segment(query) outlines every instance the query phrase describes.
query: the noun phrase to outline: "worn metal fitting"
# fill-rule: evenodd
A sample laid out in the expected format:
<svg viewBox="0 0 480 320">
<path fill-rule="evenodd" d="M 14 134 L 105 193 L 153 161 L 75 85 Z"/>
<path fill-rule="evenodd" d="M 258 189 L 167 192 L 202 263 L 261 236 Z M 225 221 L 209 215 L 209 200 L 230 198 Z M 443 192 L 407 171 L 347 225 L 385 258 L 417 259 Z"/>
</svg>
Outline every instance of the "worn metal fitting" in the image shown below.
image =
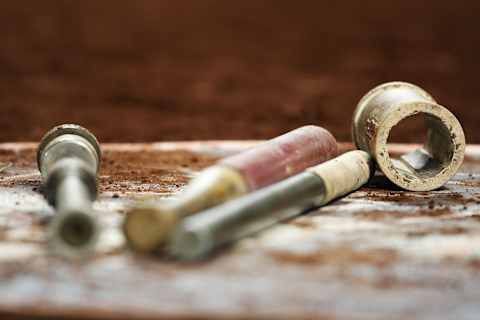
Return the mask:
<svg viewBox="0 0 480 320">
<path fill-rule="evenodd" d="M 37 151 L 37 161 L 42 177 L 45 194 L 48 201 L 56 210 L 56 215 L 48 226 L 47 235 L 49 245 L 54 253 L 71 258 L 83 257 L 92 253 L 97 241 L 99 232 L 97 222 L 94 217 L 92 203 L 97 198 L 97 174 L 99 169 L 101 154 L 98 142 L 94 135 L 84 128 L 71 124 L 66 124 L 55 127 L 42 138 Z"/>
<path fill-rule="evenodd" d="M 325 161 L 337 155 L 337 144 L 335 138 L 326 130 L 317 126 L 304 126 L 258 145 L 244 152 L 220 160 L 217 165 L 211 167 L 200 173 L 187 187 L 180 195 L 178 199 L 163 204 L 141 205 L 131 209 L 126 216 L 123 228 L 126 239 L 132 249 L 141 252 L 152 252 L 162 248 L 177 224 L 179 220 L 196 212 L 209 208 L 281 180 L 302 171 L 311 166 Z"/>
<path fill-rule="evenodd" d="M 169 253 L 174 257 L 184 260 L 195 260 L 204 258 L 215 249 L 221 246 L 257 232 L 286 219 L 291 218 L 308 210 L 325 204 L 334 199 L 356 190 L 368 181 L 373 171 L 373 161 L 369 154 L 363 151 L 357 150 L 347 153 L 282 181 L 221 205 L 184 219 L 174 232 L 168 248 Z"/>
<path fill-rule="evenodd" d="M 127 242 L 132 249 L 141 252 L 152 252 L 161 247 L 169 236 L 171 232 L 182 218 L 196 212 L 215 205 L 220 202 L 235 198 L 248 192 L 246 181 L 237 171 L 227 167 L 219 166 L 212 166 L 204 171 L 189 184 L 187 188 L 176 201 L 167 201 L 159 205 L 158 203 L 144 204 L 131 209 L 127 214 L 123 225 L 123 229 Z"/>
<path fill-rule="evenodd" d="M 369 152 L 373 157 L 384 174 L 395 184 L 404 189 L 414 191 L 426 191 L 433 190 L 442 186 L 455 174 L 463 161 L 465 149 L 465 138 L 463 130 L 457 118 L 448 110 L 439 104 L 424 90 L 412 84 L 404 82 L 390 82 L 378 86 L 369 92 L 360 100 L 354 113 L 352 132 L 354 142 L 359 149 Z M 390 132 L 398 123 L 407 118 L 419 114 L 423 115 L 425 125 L 427 129 L 427 138 L 425 144 L 413 152 L 394 158 L 389 154 L 387 144 Z"/>
</svg>

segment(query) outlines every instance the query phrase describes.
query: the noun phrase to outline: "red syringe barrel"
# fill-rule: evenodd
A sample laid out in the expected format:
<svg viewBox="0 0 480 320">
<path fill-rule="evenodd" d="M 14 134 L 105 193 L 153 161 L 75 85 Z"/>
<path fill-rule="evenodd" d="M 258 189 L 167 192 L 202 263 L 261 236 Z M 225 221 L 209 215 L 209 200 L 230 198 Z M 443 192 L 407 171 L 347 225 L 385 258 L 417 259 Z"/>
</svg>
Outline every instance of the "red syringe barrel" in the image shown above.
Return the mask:
<svg viewBox="0 0 480 320">
<path fill-rule="evenodd" d="M 304 126 L 258 145 L 238 154 L 220 160 L 218 164 L 206 169 L 193 179 L 179 197 L 173 201 L 159 205 L 143 206 L 131 209 L 127 215 L 124 225 L 125 236 L 131 248 L 137 251 L 146 252 L 152 252 L 164 245 L 181 219 L 193 214 L 221 204 L 255 190 L 277 182 L 330 159 L 337 155 L 337 144 L 333 136 L 326 130 L 317 126 Z"/>
<path fill-rule="evenodd" d="M 300 172 L 309 167 L 319 164 L 335 157 L 338 153 L 337 142 L 331 133 L 325 129 L 318 126 L 311 125 L 304 126 L 267 141 L 244 152 L 223 159 L 217 164 L 227 166 L 238 171 L 243 176 L 247 183 L 250 191 L 258 189 L 284 179 L 290 176 Z"/>
</svg>

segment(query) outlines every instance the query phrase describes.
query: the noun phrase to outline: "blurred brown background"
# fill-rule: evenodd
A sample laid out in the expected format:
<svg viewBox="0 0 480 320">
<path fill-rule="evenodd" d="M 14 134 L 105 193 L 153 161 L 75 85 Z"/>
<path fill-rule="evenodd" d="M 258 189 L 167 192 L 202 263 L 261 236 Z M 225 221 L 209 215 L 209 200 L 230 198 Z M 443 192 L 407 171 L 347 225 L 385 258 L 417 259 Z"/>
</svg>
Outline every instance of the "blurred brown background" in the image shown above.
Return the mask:
<svg viewBox="0 0 480 320">
<path fill-rule="evenodd" d="M 38 140 L 47 129 L 62 122 L 77 122 L 93 130 L 102 141 L 142 141 L 267 138 L 304 124 L 320 124 L 331 130 L 339 140 L 348 141 L 351 115 L 358 99 L 373 86 L 385 81 L 406 80 L 422 86 L 456 114 L 464 125 L 469 143 L 480 143 L 480 133 L 475 133 L 479 111 L 476 103 L 480 95 L 477 75 L 480 71 L 478 35 L 480 1 L 451 2 L 434 0 L 422 1 L 262 1 L 258 0 L 238 1 L 149 1 L 145 0 L 115 1 L 32 1 L 0 2 L 0 111 L 1 141 Z M 413 127 L 403 139 L 412 142 L 419 133 Z"/>
</svg>

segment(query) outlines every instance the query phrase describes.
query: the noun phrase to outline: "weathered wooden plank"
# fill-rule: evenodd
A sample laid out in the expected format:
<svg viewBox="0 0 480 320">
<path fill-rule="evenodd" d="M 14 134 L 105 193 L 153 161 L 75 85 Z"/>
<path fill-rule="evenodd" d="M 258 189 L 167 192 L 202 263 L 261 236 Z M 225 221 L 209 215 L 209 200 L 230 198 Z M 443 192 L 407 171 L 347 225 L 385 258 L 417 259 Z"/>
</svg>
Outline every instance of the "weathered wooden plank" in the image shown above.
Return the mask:
<svg viewBox="0 0 480 320">
<path fill-rule="evenodd" d="M 180 264 L 172 261 L 135 256 L 124 248 L 123 239 L 117 228 L 121 221 L 125 207 L 140 199 L 174 196 L 198 170 L 211 164 L 220 156 L 241 150 L 256 142 L 218 142 L 123 144 L 105 145 L 100 185 L 102 193 L 96 206 L 104 229 L 98 255 L 83 263 L 66 261 L 49 255 L 45 245 L 44 228 L 52 212 L 40 193 L 40 177 L 36 169 L 34 144 L 0 144 L 0 162 L 11 162 L 12 166 L 0 174 L 0 314 L 22 317 L 114 318 L 265 319 L 303 319 L 318 318 L 361 319 L 410 318 L 427 319 L 450 318 L 475 319 L 479 311 L 480 283 L 478 272 L 480 265 L 480 146 L 468 146 L 466 162 L 460 172 L 443 188 L 430 192 L 410 192 L 399 190 L 378 174 L 368 186 L 330 205 L 270 229 L 222 251 L 210 260 L 193 264 Z M 395 145 L 392 150 L 399 153 L 411 149 L 411 145 Z M 344 144 L 342 149 L 350 149 L 352 145 Z"/>
</svg>

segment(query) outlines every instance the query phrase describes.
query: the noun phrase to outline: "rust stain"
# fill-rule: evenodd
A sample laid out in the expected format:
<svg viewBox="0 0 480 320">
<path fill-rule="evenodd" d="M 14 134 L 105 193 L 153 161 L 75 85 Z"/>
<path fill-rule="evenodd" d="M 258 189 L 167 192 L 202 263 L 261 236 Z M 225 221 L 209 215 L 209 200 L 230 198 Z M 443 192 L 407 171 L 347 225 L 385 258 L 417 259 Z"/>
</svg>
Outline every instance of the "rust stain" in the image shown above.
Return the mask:
<svg viewBox="0 0 480 320">
<path fill-rule="evenodd" d="M 18 168 L 36 168 L 36 148 L 27 148 L 25 149 L 16 150 L 8 149 L 0 149 L 0 156 L 1 162 L 7 162 L 12 163 L 12 165 Z"/>
<path fill-rule="evenodd" d="M 398 255 L 396 251 L 391 249 L 374 249 L 363 251 L 354 250 L 350 247 L 342 246 L 341 247 L 325 248 L 312 253 L 298 253 L 286 251 L 270 251 L 269 253 L 277 262 L 287 263 L 321 265 L 329 264 L 346 266 L 358 264 L 365 264 L 381 268 L 387 267 L 393 263 L 398 259 Z"/>
<path fill-rule="evenodd" d="M 412 237 L 421 237 L 433 235 L 437 234 L 444 235 L 454 235 L 465 234 L 469 232 L 468 229 L 462 227 L 456 226 L 446 226 L 448 227 L 444 227 L 435 229 L 424 230 L 414 231 L 407 232 L 407 236 Z"/>
<path fill-rule="evenodd" d="M 300 228 L 305 229 L 315 229 L 315 225 L 312 221 L 307 219 L 298 218 L 289 221 L 288 224 L 293 225 Z"/>
<path fill-rule="evenodd" d="M 419 209 L 407 212 L 390 210 L 376 210 L 365 212 L 356 213 L 356 217 L 375 221 L 380 220 L 396 220 L 405 218 L 420 217 L 437 217 L 449 215 L 453 213 L 450 208 L 438 208 L 430 210 L 423 210 Z"/>
<path fill-rule="evenodd" d="M 100 191 L 106 191 L 123 193 L 129 191 L 145 192 L 168 193 L 172 193 L 187 184 L 191 177 L 186 172 L 195 172 L 213 164 L 217 159 L 216 157 L 199 154 L 193 152 L 181 150 L 177 151 L 122 152 L 108 151 L 104 152 L 102 166 L 100 174 Z"/>
<path fill-rule="evenodd" d="M 368 141 L 372 141 L 374 138 L 376 134 L 377 129 L 377 125 L 375 121 L 374 120 L 369 118 L 366 122 L 365 133 L 368 139 Z"/>
</svg>

